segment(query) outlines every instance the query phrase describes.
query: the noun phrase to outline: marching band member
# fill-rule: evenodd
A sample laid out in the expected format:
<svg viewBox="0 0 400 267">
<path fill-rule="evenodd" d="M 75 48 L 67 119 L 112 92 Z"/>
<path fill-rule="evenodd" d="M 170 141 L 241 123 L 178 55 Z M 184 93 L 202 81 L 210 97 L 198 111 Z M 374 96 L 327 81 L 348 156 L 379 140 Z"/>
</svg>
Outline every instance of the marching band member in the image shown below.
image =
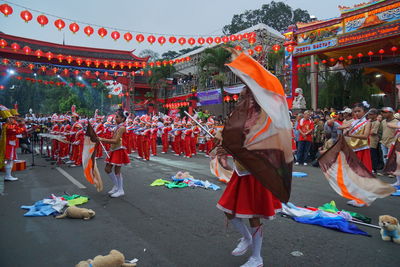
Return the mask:
<svg viewBox="0 0 400 267">
<path fill-rule="evenodd" d="M 184 157 L 189 158 L 193 157 L 192 156 L 191 146 L 192 132 L 191 123 L 188 121 L 186 125 L 186 128 L 183 130 L 182 139 L 184 142 L 183 149 L 184 147 Z"/>
<path fill-rule="evenodd" d="M 95 115 L 96 123 L 94 129 L 98 137 L 104 137 L 105 132 L 105 128 L 103 122 L 104 116 L 98 115 L 96 109 Z M 101 146 L 98 146 L 98 148 L 96 152 L 96 159 L 104 157 L 103 156 L 103 150 Z"/>
<path fill-rule="evenodd" d="M 157 123 L 155 122 L 153 122 L 151 126 L 151 146 L 152 154 L 153 156 L 157 156 L 157 146 L 158 130 Z"/>
<path fill-rule="evenodd" d="M 192 128 L 191 148 L 192 157 L 193 155 L 197 155 L 197 147 L 198 139 L 200 132 L 201 132 L 200 127 L 196 126 L 198 125 L 194 123 L 194 126 Z"/>
<path fill-rule="evenodd" d="M 164 126 L 161 131 L 162 133 L 161 137 L 162 141 L 162 152 L 163 154 L 168 152 L 169 144 L 169 133 L 172 129 L 173 128 L 169 125 L 169 121 L 165 120 L 164 125 Z"/>
<path fill-rule="evenodd" d="M 143 147 L 142 145 L 143 151 L 143 159 L 145 159 L 147 161 L 151 160 L 150 159 L 150 150 L 151 134 L 151 130 L 150 126 L 151 126 L 150 122 L 147 121 L 145 125 L 145 129 L 142 132 L 142 137 Z"/>
</svg>

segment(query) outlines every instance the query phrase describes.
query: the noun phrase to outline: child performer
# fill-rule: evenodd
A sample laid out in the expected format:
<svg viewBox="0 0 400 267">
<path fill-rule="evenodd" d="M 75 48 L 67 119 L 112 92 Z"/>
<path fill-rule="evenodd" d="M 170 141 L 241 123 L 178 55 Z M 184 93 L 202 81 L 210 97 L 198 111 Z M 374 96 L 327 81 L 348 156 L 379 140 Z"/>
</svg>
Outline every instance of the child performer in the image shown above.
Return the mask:
<svg viewBox="0 0 400 267">
<path fill-rule="evenodd" d="M 122 165 L 130 164 L 130 160 L 128 156 L 126 147 L 122 146 L 123 138 L 126 138 L 126 129 L 124 123 L 130 113 L 121 109 L 116 112 L 115 120 L 118 126 L 114 130 L 113 135 L 111 139 L 97 138 L 102 142 L 111 144 L 109 155 L 105 160 L 106 164 L 105 171 L 109 176 L 114 184 L 113 188 L 108 192 L 110 196 L 116 198 L 124 195 L 123 184 L 123 179 L 121 171 Z M 111 171 L 114 166 L 114 172 Z"/>
</svg>

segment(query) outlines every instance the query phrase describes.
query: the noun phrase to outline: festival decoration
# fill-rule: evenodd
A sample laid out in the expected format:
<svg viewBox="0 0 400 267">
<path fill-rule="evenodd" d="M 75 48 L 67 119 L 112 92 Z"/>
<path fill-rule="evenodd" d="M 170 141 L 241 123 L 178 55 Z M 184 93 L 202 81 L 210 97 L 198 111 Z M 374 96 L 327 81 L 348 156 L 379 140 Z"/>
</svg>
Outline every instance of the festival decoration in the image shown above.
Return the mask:
<svg viewBox="0 0 400 267">
<path fill-rule="evenodd" d="M 169 42 L 172 44 L 175 44 L 177 40 L 176 37 L 172 36 L 169 38 Z"/>
<path fill-rule="evenodd" d="M 27 56 L 28 55 L 31 53 L 31 48 L 28 46 L 24 46 L 23 49 L 23 50 Z"/>
<path fill-rule="evenodd" d="M 289 44 L 286 48 L 286 51 L 290 53 L 292 53 L 294 50 L 294 46 L 290 45 Z"/>
<path fill-rule="evenodd" d="M 254 50 L 250 49 L 247 50 L 247 51 L 250 56 L 254 54 Z"/>
<path fill-rule="evenodd" d="M 61 19 L 57 19 L 54 23 L 55 27 L 60 31 L 66 26 L 65 22 Z"/>
<path fill-rule="evenodd" d="M 6 40 L 2 39 L 0 39 L 0 47 L 2 48 L 6 47 L 8 43 L 7 42 Z"/>
<path fill-rule="evenodd" d="M 84 29 L 84 33 L 89 37 L 94 33 L 94 29 L 90 26 L 86 26 Z"/>
<path fill-rule="evenodd" d="M 0 13 L 1 11 L 4 15 L 4 16 L 8 17 L 7 16 L 12 14 L 13 12 L 13 11 L 12 7 L 7 4 L 3 4 L 1 5 L 0 6 Z"/>
<path fill-rule="evenodd" d="M 160 36 L 159 38 L 158 36 L 158 42 L 161 46 L 162 45 L 166 43 L 166 38 L 164 36 Z"/>
<path fill-rule="evenodd" d="M 210 46 L 214 41 L 214 39 L 212 37 L 208 37 L 206 40 L 206 41 Z"/>
<path fill-rule="evenodd" d="M 182 37 L 178 39 L 178 43 L 181 45 L 184 45 L 186 43 L 186 39 L 183 37 Z"/>
<path fill-rule="evenodd" d="M 102 29 L 101 27 L 98 31 L 99 36 L 102 38 L 104 38 L 107 34 L 107 30 L 106 29 L 102 27 Z"/>
<path fill-rule="evenodd" d="M 132 40 L 133 39 L 133 35 L 129 32 L 128 32 L 124 34 L 124 39 L 128 42 Z"/>
<path fill-rule="evenodd" d="M 43 54 L 43 52 L 39 49 L 34 52 L 34 53 L 39 59 Z"/>
<path fill-rule="evenodd" d="M 156 38 L 152 35 L 151 35 L 147 37 L 147 41 L 151 44 L 153 44 L 156 40 Z"/>
<path fill-rule="evenodd" d="M 138 34 L 137 36 L 136 34 L 136 38 L 137 42 L 138 42 L 140 43 L 144 41 L 144 36 L 142 34 Z"/>
<path fill-rule="evenodd" d="M 61 64 L 62 60 L 63 62 L 64 56 L 62 54 L 58 54 L 57 57 L 57 58 Z"/>
<path fill-rule="evenodd" d="M 70 31 L 74 33 L 74 34 L 79 31 L 79 27 L 80 28 L 78 24 L 74 22 L 75 23 L 71 23 L 69 26 Z"/>
<path fill-rule="evenodd" d="M 221 43 L 221 37 L 215 37 L 214 40 L 215 43 L 217 44 Z"/>
<path fill-rule="evenodd" d="M 11 46 L 11 48 L 15 51 L 19 50 L 20 49 L 20 45 L 17 43 L 12 43 Z"/>
<path fill-rule="evenodd" d="M 276 53 L 280 50 L 280 45 L 276 44 L 272 46 L 272 50 Z"/>
<path fill-rule="evenodd" d="M 37 18 L 37 22 L 43 27 L 48 24 L 48 18 L 44 15 L 39 15 Z"/>
<path fill-rule="evenodd" d="M 188 45 L 189 43 L 192 47 L 196 42 L 197 41 L 193 38 L 189 38 L 188 41 Z"/>
<path fill-rule="evenodd" d="M 395 52 L 399 49 L 395 46 L 394 45 L 391 49 L 392 53 L 393 51 L 393 57 L 395 53 Z"/>
<path fill-rule="evenodd" d="M 113 38 L 115 42 L 116 41 L 120 38 L 120 33 L 117 31 L 113 31 L 111 34 L 112 40 Z"/>
<path fill-rule="evenodd" d="M 31 19 L 32 21 L 33 16 L 32 15 L 28 10 L 23 10 L 25 11 L 21 11 L 20 16 L 27 24 Z"/>
<path fill-rule="evenodd" d="M 262 51 L 263 47 L 260 45 L 258 45 L 254 47 L 254 50 L 258 53 L 260 53 Z"/>
<path fill-rule="evenodd" d="M 197 41 L 200 45 L 203 45 L 205 43 L 205 39 L 203 37 L 199 37 Z"/>
<path fill-rule="evenodd" d="M 47 52 L 45 55 L 48 60 L 51 60 L 53 57 L 54 56 L 52 52 Z"/>
</svg>

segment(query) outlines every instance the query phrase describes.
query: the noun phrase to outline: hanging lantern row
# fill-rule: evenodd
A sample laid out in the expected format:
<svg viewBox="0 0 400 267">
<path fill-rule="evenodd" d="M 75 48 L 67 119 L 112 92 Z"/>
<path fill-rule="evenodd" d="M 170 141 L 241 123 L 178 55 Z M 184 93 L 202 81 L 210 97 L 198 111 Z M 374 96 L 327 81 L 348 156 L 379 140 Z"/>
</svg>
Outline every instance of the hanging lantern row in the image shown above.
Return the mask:
<svg viewBox="0 0 400 267">
<path fill-rule="evenodd" d="M 186 107 L 190 105 L 190 103 L 188 102 L 177 102 L 179 103 L 174 103 L 164 104 L 163 107 L 165 108 L 172 109 L 176 109 L 180 107 Z"/>
<path fill-rule="evenodd" d="M 130 74 L 132 76 L 150 76 L 153 74 L 152 70 L 144 70 L 127 72 L 125 71 L 116 71 L 112 72 L 104 71 L 106 72 L 92 71 L 86 70 L 86 71 L 75 69 L 76 70 L 71 70 L 67 68 L 58 68 L 51 65 L 36 65 L 28 62 L 14 61 L 13 63 L 8 59 L 4 58 L 0 61 L 4 65 L 9 65 L 13 64 L 15 67 L 20 68 L 24 67 L 28 68 L 33 71 L 35 69 L 43 74 L 48 74 L 49 71 L 51 74 L 55 75 L 59 74 L 64 76 L 68 76 L 73 73 L 75 76 L 82 75 L 89 77 L 93 74 L 98 78 L 102 76 L 106 78 L 112 75 L 115 77 L 122 76 L 126 76 Z"/>
<path fill-rule="evenodd" d="M 237 94 L 235 94 L 231 97 L 230 95 L 227 95 L 223 98 L 224 102 L 228 102 L 227 103 L 232 101 L 236 101 L 234 102 L 238 101 L 239 97 Z"/>
<path fill-rule="evenodd" d="M 44 52 L 39 49 L 34 51 L 28 46 L 21 47 L 19 44 L 15 42 L 9 45 L 9 46 L 15 53 L 22 52 L 27 56 L 31 55 L 35 55 L 39 58 L 44 57 L 49 60 L 56 59 L 61 63 L 66 62 L 69 64 L 76 62 L 79 66 L 83 64 L 87 66 L 87 67 L 94 66 L 98 68 L 101 64 L 106 68 L 110 67 L 114 69 L 115 67 L 123 69 L 127 66 L 129 70 L 133 67 L 138 68 L 146 68 L 147 66 L 154 67 L 158 67 L 176 64 L 184 62 L 188 62 L 192 59 L 189 57 L 180 58 L 173 60 L 167 60 L 152 62 L 139 62 L 125 61 L 117 62 L 115 61 L 101 60 L 90 58 L 73 57 L 70 55 L 57 54 L 52 52 Z M 7 41 L 3 39 L 0 39 L 0 48 L 4 49 L 8 49 L 8 45 Z"/>
<path fill-rule="evenodd" d="M 355 56 L 351 55 L 349 55 L 346 57 L 341 56 L 338 58 L 329 58 L 329 60 L 324 59 L 320 62 L 316 61 L 312 64 L 317 65 L 321 63 L 323 64 L 332 63 L 342 62 L 347 60 L 350 61 L 354 59 L 358 58 L 358 62 L 360 63 L 362 58 L 366 56 L 368 56 L 370 61 L 372 61 L 372 56 L 377 55 L 379 55 L 381 61 L 386 52 L 384 49 L 381 49 L 377 52 L 369 51 L 367 54 L 359 53 Z M 297 63 L 296 68 L 301 68 L 310 67 L 312 63 L 308 63 L 302 64 L 298 64 Z M 398 46 L 394 46 L 389 49 L 393 56 L 394 56 L 398 50 Z"/>
<path fill-rule="evenodd" d="M 229 42 L 247 40 L 252 46 L 256 41 L 256 35 L 253 31 L 252 33 L 248 33 L 219 37 L 206 37 L 208 38 L 201 37 L 197 38 L 191 37 L 190 38 L 170 36 L 171 37 L 160 36 L 156 37 L 151 34 L 147 36 L 140 33 L 136 34 L 135 39 L 138 43 L 146 41 L 151 44 L 157 43 L 161 45 L 165 44 L 167 41 L 172 44 L 178 43 L 182 45 L 188 44 L 192 46 L 196 44 L 198 45 L 211 44 L 227 43 Z M 100 27 L 97 31 L 97 33 L 102 39 L 110 33 L 111 38 L 116 41 L 121 38 L 121 32 L 113 30 L 115 31 L 108 30 L 104 27 Z M 27 23 L 33 19 L 32 13 L 28 10 L 24 10 L 20 12 L 20 17 Z M 11 6 L 7 4 L 0 5 L 0 10 L 6 17 L 12 14 L 13 10 Z M 49 23 L 49 20 L 46 15 L 42 14 L 37 16 L 36 21 L 43 27 Z M 54 26 L 60 31 L 64 29 L 67 25 L 63 19 L 57 18 L 54 22 Z M 69 30 L 74 34 L 78 32 L 81 28 L 76 22 L 73 22 L 68 25 Z M 89 37 L 96 31 L 92 26 L 88 25 L 83 28 L 84 33 Z M 133 33 L 127 32 L 122 37 L 128 42 L 134 39 Z"/>
</svg>

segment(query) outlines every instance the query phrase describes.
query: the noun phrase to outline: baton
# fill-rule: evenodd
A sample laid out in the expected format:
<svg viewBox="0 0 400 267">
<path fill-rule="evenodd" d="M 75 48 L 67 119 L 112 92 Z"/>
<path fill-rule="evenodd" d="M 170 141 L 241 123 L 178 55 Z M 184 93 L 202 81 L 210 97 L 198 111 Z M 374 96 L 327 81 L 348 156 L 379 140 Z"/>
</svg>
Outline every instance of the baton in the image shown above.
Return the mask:
<svg viewBox="0 0 400 267">
<path fill-rule="evenodd" d="M 209 135 L 209 136 L 214 138 L 215 136 L 212 134 L 205 128 L 196 120 L 186 111 L 183 112 L 191 119 L 205 132 Z"/>
</svg>

